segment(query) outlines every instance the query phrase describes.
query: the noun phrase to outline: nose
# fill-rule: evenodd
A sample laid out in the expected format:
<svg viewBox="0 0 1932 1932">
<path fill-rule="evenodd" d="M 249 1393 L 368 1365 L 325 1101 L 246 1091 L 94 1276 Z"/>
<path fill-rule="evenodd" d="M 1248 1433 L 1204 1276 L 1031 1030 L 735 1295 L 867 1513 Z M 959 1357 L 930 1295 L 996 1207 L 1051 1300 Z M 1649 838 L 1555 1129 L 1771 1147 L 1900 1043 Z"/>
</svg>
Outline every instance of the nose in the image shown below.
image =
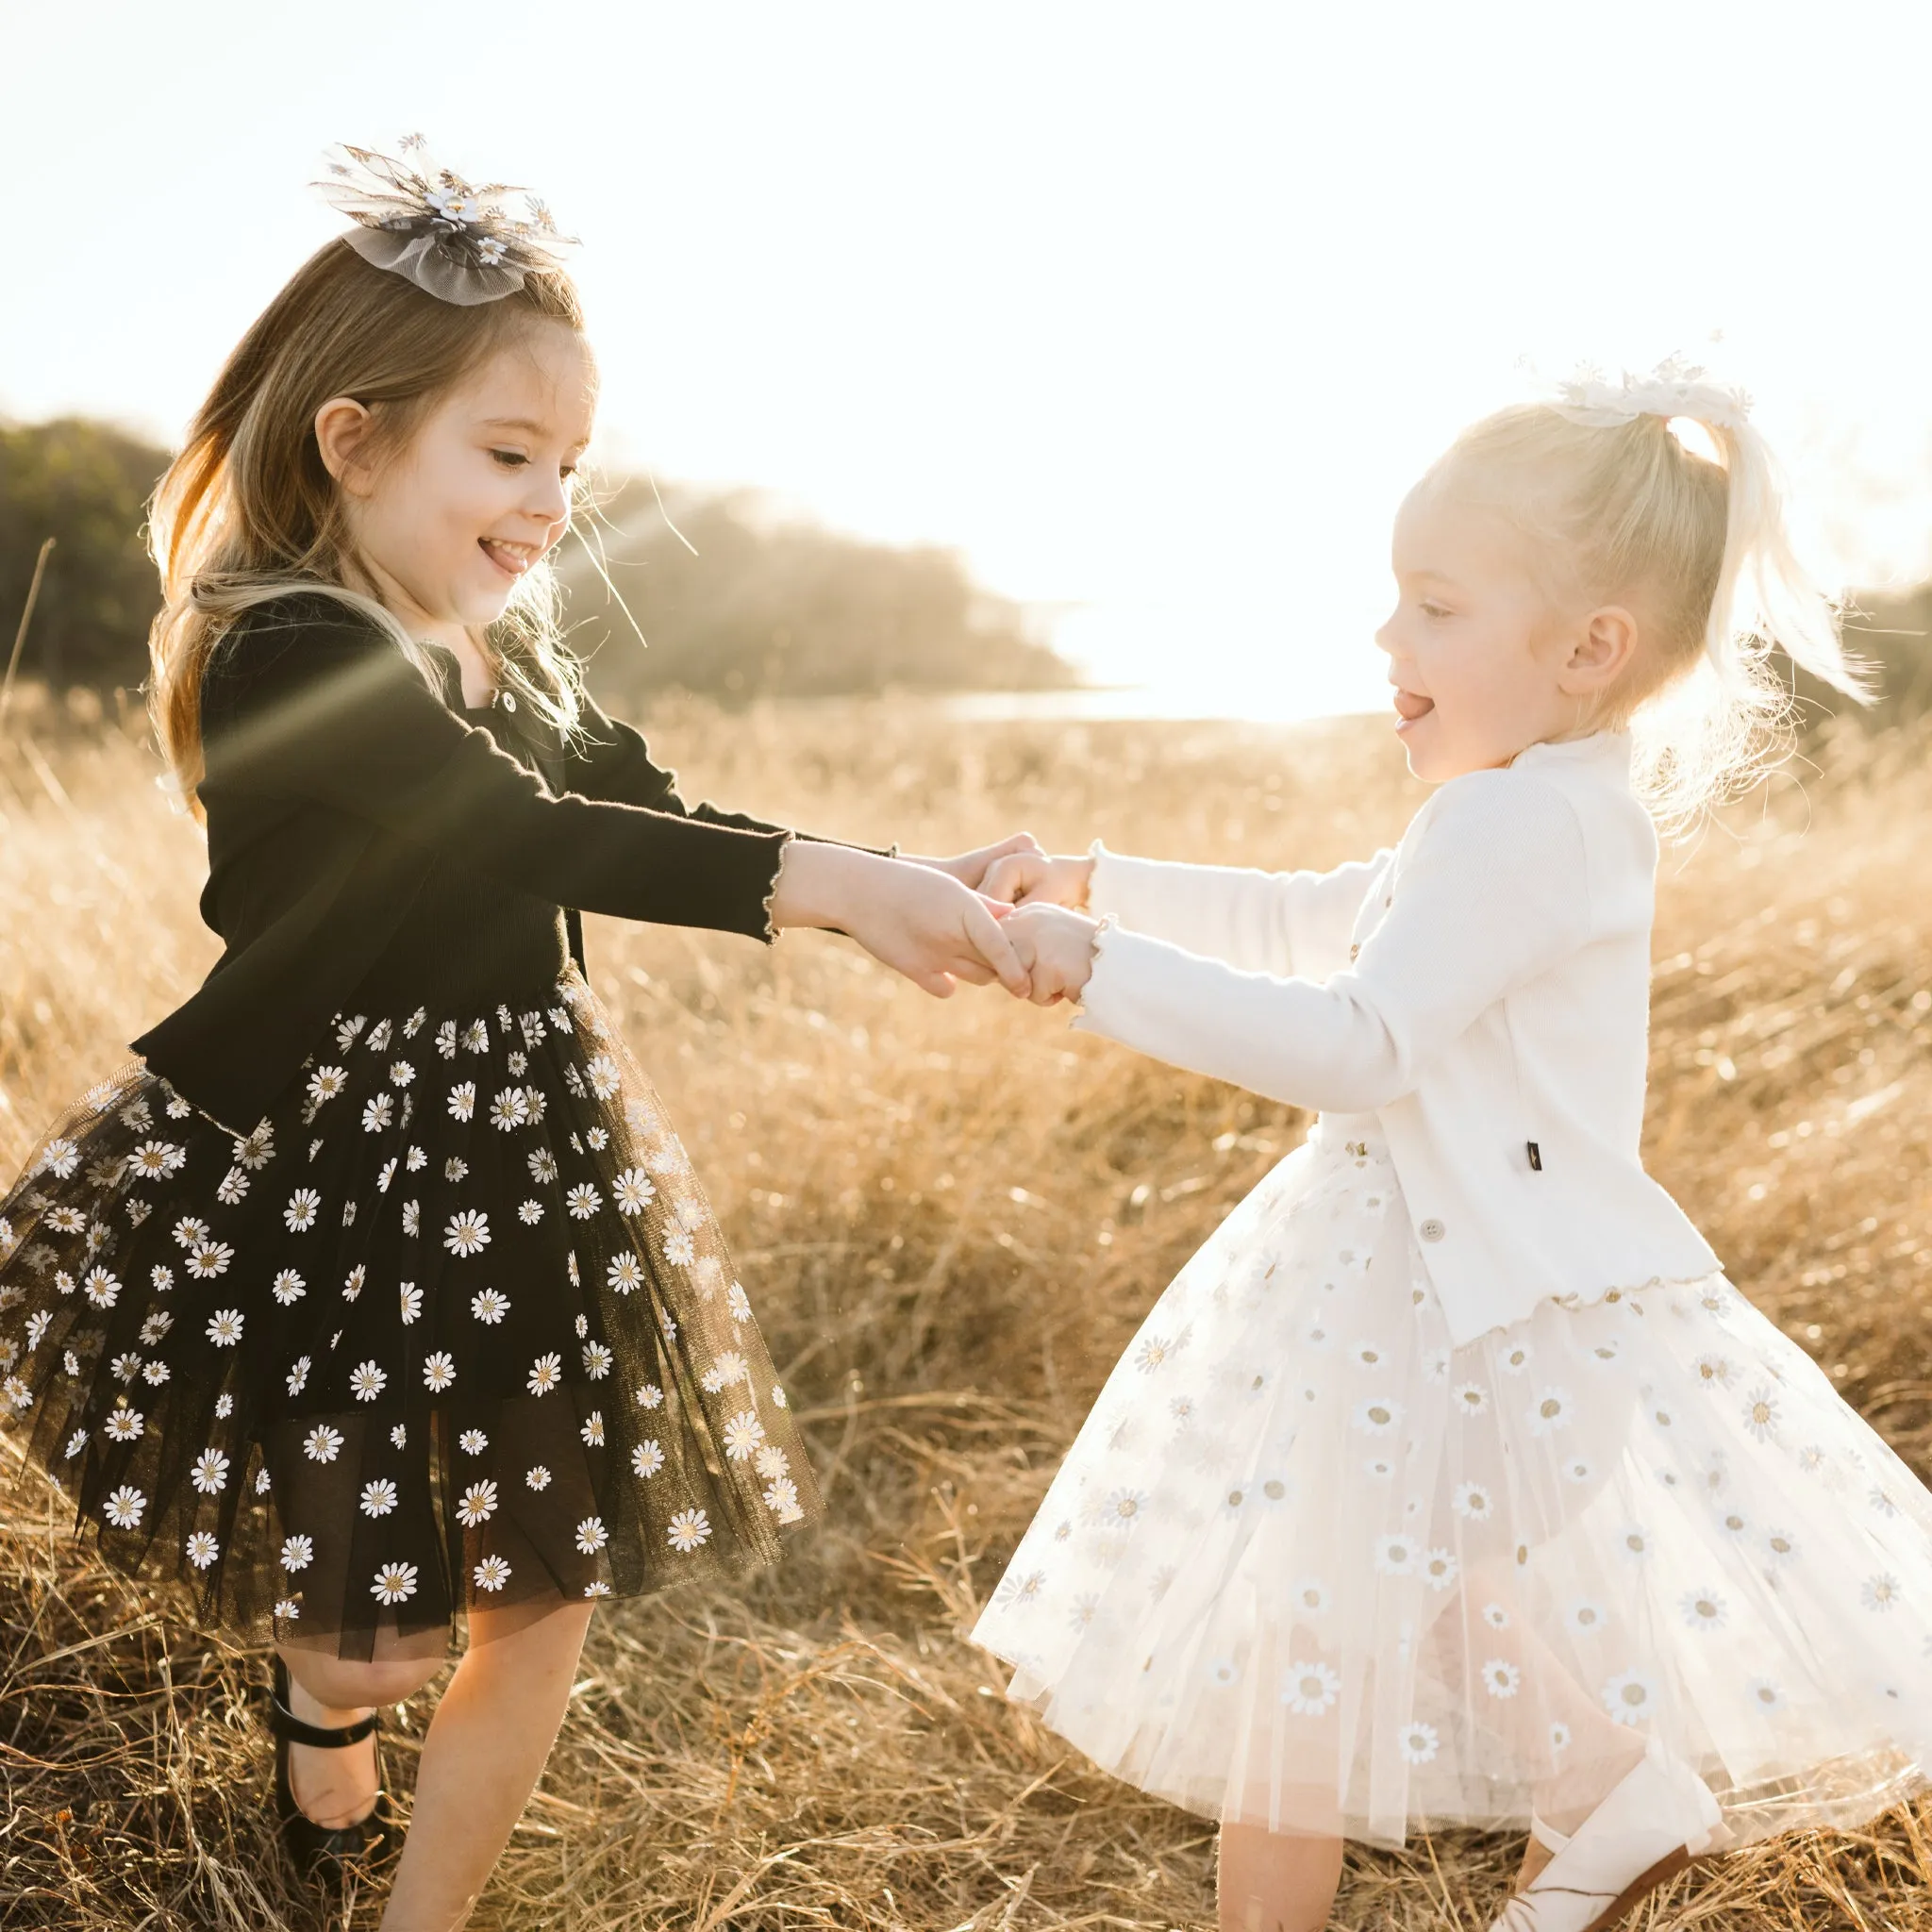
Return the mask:
<svg viewBox="0 0 1932 1932">
<path fill-rule="evenodd" d="M 532 481 L 525 501 L 526 511 L 550 525 L 560 525 L 568 520 L 571 504 L 568 479 L 559 472 L 538 471 L 533 464 Z"/>
<path fill-rule="evenodd" d="M 1374 643 L 1392 659 L 1396 654 L 1398 646 L 1392 635 L 1396 613 L 1392 612 L 1377 629 L 1374 635 Z"/>
</svg>

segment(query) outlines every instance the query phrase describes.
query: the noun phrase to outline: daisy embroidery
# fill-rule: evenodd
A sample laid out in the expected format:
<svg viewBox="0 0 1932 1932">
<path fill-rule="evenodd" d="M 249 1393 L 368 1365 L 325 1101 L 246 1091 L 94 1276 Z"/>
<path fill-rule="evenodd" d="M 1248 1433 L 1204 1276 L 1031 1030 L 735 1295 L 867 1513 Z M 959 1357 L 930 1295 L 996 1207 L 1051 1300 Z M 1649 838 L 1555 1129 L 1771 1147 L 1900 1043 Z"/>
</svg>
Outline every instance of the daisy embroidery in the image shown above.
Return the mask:
<svg viewBox="0 0 1932 1932">
<path fill-rule="evenodd" d="M 360 1494 L 360 1513 L 373 1517 L 380 1517 L 391 1512 L 396 1507 L 398 1499 L 397 1485 L 391 1480 L 386 1478 L 375 1480 L 363 1485 Z"/>
<path fill-rule="evenodd" d="M 373 1097 L 365 1103 L 361 1118 L 361 1124 L 365 1131 L 373 1133 L 387 1130 L 392 1123 L 393 1103 L 392 1096 L 385 1091 Z"/>
<path fill-rule="evenodd" d="M 136 1180 L 159 1180 L 175 1172 L 186 1163 L 186 1152 L 180 1145 L 151 1139 L 138 1146 L 128 1158 L 128 1167 Z"/>
<path fill-rule="evenodd" d="M 389 1562 L 379 1568 L 371 1585 L 371 1592 L 381 1604 L 391 1605 L 406 1601 L 415 1594 L 417 1584 L 417 1566 L 403 1562 Z"/>
<path fill-rule="evenodd" d="M 229 1457 L 211 1448 L 197 1457 L 192 1467 L 192 1477 L 195 1488 L 203 1493 L 211 1494 L 219 1493 L 225 1488 L 229 1470 Z"/>
<path fill-rule="evenodd" d="M 636 1400 L 639 1407 L 648 1410 L 655 1409 L 662 1405 L 664 1398 L 662 1389 L 653 1383 L 645 1383 L 637 1390 Z"/>
<path fill-rule="evenodd" d="M 586 1220 L 593 1217 L 602 1204 L 601 1194 L 595 1187 L 587 1182 L 573 1187 L 566 1192 L 566 1204 L 572 1218 Z"/>
<path fill-rule="evenodd" d="M 1641 1671 L 1631 1670 L 1614 1675 L 1605 1682 L 1602 1694 L 1603 1703 L 1610 1715 L 1620 1723 L 1633 1725 L 1648 1720 L 1654 1713 L 1656 1691 L 1652 1681 Z"/>
<path fill-rule="evenodd" d="M 224 1274 L 232 1261 L 234 1252 L 230 1244 L 209 1241 L 199 1242 L 189 1252 L 186 1264 L 190 1274 L 201 1279 L 212 1279 Z"/>
<path fill-rule="evenodd" d="M 477 1589 L 487 1592 L 499 1591 L 512 1574 L 510 1565 L 502 1557 L 492 1556 L 483 1559 L 473 1572 L 473 1579 Z"/>
<path fill-rule="evenodd" d="M 488 1520 L 494 1512 L 497 1506 L 497 1487 L 493 1481 L 483 1481 L 470 1485 L 463 1492 L 458 1504 L 458 1517 L 466 1526 L 475 1527 Z"/>
<path fill-rule="evenodd" d="M 490 1325 L 499 1324 L 511 1307 L 508 1298 L 498 1291 L 491 1289 L 482 1291 L 471 1298 L 471 1310 L 475 1320 Z"/>
<path fill-rule="evenodd" d="M 110 1493 L 103 1507 L 107 1521 L 116 1528 L 130 1529 L 139 1525 L 145 1508 L 145 1498 L 142 1491 L 123 1485 Z"/>
<path fill-rule="evenodd" d="M 489 1440 L 486 1432 L 476 1428 L 463 1430 L 458 1439 L 458 1445 L 462 1452 L 469 1455 L 482 1454 L 489 1447 Z"/>
<path fill-rule="evenodd" d="M 1437 1729 L 1426 1723 L 1415 1722 L 1403 1728 L 1398 1735 L 1398 1745 L 1404 1760 L 1411 1764 L 1430 1763 L 1438 1754 L 1440 1739 Z"/>
<path fill-rule="evenodd" d="M 655 1186 L 642 1169 L 628 1166 L 620 1173 L 613 1186 L 614 1196 L 621 1214 L 635 1215 L 641 1212 L 656 1193 Z"/>
<path fill-rule="evenodd" d="M 282 1568 L 289 1573 L 297 1573 L 308 1567 L 313 1558 L 314 1551 L 313 1540 L 308 1535 L 298 1534 L 288 1537 L 281 1545 L 280 1561 Z"/>
<path fill-rule="evenodd" d="M 415 1070 L 410 1062 L 399 1060 L 390 1066 L 389 1074 L 391 1082 L 398 1088 L 407 1088 L 415 1078 Z"/>
<path fill-rule="evenodd" d="M 410 1282 L 399 1284 L 399 1302 L 400 1321 L 405 1325 L 412 1324 L 421 1315 L 423 1305 L 423 1291 Z"/>
<path fill-rule="evenodd" d="M 680 1229 L 667 1234 L 664 1238 L 662 1245 L 665 1257 L 672 1264 L 679 1266 L 689 1266 L 694 1257 L 694 1244 L 690 1234 Z"/>
<path fill-rule="evenodd" d="M 1327 1664 L 1319 1661 L 1289 1666 L 1282 1675 L 1279 1701 L 1292 1715 L 1315 1717 L 1323 1716 L 1339 1702 L 1341 1687 L 1341 1676 Z"/>
<path fill-rule="evenodd" d="M 96 1307 L 103 1308 L 111 1307 L 118 1299 L 121 1283 L 107 1268 L 95 1266 L 83 1276 L 81 1286 L 87 1299 Z"/>
<path fill-rule="evenodd" d="M 613 1354 L 609 1348 L 598 1342 L 587 1342 L 583 1350 L 583 1359 L 586 1375 L 591 1380 L 601 1380 L 607 1375 L 613 1362 Z"/>
<path fill-rule="evenodd" d="M 541 1203 L 533 1198 L 528 1198 L 520 1203 L 518 1209 L 519 1220 L 525 1225 L 534 1225 L 541 1222 L 544 1210 Z"/>
<path fill-rule="evenodd" d="M 35 1171 L 50 1174 L 62 1180 L 71 1176 L 78 1163 L 78 1146 L 73 1141 L 63 1138 L 56 1138 L 49 1141 L 42 1151 Z"/>
<path fill-rule="evenodd" d="M 537 1357 L 529 1372 L 526 1387 L 531 1394 L 541 1396 L 549 1392 L 558 1385 L 561 1377 L 560 1357 L 554 1352 Z"/>
<path fill-rule="evenodd" d="M 387 1193 L 399 1165 L 399 1158 L 392 1156 L 384 1163 L 377 1175 L 377 1188 L 379 1192 Z"/>
<path fill-rule="evenodd" d="M 692 1552 L 708 1540 L 711 1531 L 707 1513 L 700 1508 L 687 1508 L 675 1513 L 668 1525 L 667 1540 L 673 1548 L 685 1555 Z"/>
<path fill-rule="evenodd" d="M 436 1351 L 425 1357 L 423 1369 L 425 1386 L 432 1392 L 441 1392 L 452 1385 L 457 1376 L 452 1356 L 447 1351 Z"/>
<path fill-rule="evenodd" d="M 526 1487 L 535 1491 L 541 1492 L 548 1487 L 551 1480 L 551 1474 L 547 1467 L 541 1464 L 533 1466 L 526 1471 L 525 1479 Z"/>
<path fill-rule="evenodd" d="M 204 1571 L 215 1562 L 220 1553 L 220 1543 L 210 1532 L 199 1531 L 190 1535 L 185 1545 L 186 1555 L 196 1569 Z"/>
<path fill-rule="evenodd" d="M 631 1462 L 635 1474 L 642 1478 L 653 1476 L 664 1466 L 665 1457 L 660 1445 L 655 1439 L 646 1439 L 632 1449 Z"/>
<path fill-rule="evenodd" d="M 217 1347 L 231 1347 L 239 1344 L 243 1329 L 243 1316 L 237 1309 L 220 1309 L 209 1318 L 206 1331 L 208 1339 Z"/>
<path fill-rule="evenodd" d="M 1480 1416 L 1487 1410 L 1489 1404 L 1487 1391 L 1475 1383 L 1464 1383 L 1457 1387 L 1453 1392 L 1453 1407 L 1466 1416 Z"/>
<path fill-rule="evenodd" d="M 1485 1689 L 1492 1698 L 1508 1699 L 1517 1694 L 1521 1682 L 1521 1670 L 1517 1665 L 1505 1659 L 1491 1659 L 1482 1666 L 1481 1677 Z"/>
<path fill-rule="evenodd" d="M 444 1245 L 451 1253 L 467 1257 L 481 1252 L 491 1241 L 487 1213 L 479 1210 L 465 1210 L 451 1217 L 446 1224 Z"/>
<path fill-rule="evenodd" d="M 1570 1419 L 1571 1401 L 1568 1391 L 1559 1388 L 1549 1388 L 1540 1391 L 1526 1418 L 1531 1435 L 1541 1436 L 1568 1426 Z"/>
<path fill-rule="evenodd" d="M 1861 1587 L 1860 1601 L 1863 1607 L 1870 1611 L 1886 1612 L 1896 1607 L 1903 1594 L 1898 1579 L 1890 1574 L 1882 1573 L 1869 1577 Z"/>
<path fill-rule="evenodd" d="M 453 1157 L 445 1161 L 443 1171 L 445 1179 L 452 1183 L 458 1183 L 466 1177 L 469 1172 L 469 1164 L 458 1157 Z"/>
<path fill-rule="evenodd" d="M 343 1440 L 342 1433 L 325 1424 L 313 1427 L 304 1441 L 304 1452 L 311 1459 L 325 1463 L 332 1462 L 340 1452 Z"/>
<path fill-rule="evenodd" d="M 722 1352 L 702 1379 L 702 1385 L 709 1392 L 715 1392 L 740 1380 L 749 1380 L 749 1366 L 743 1355 L 734 1350 Z"/>
<path fill-rule="evenodd" d="M 311 1364 L 310 1357 L 305 1355 L 297 1359 L 291 1369 L 286 1378 L 288 1391 L 291 1396 L 301 1393 L 305 1386 Z"/>
<path fill-rule="evenodd" d="M 576 1526 L 575 1541 L 577 1549 L 584 1554 L 593 1554 L 608 1542 L 608 1532 L 599 1518 L 593 1516 L 581 1521 Z"/>
<path fill-rule="evenodd" d="M 615 1257 L 609 1264 L 607 1274 L 608 1284 L 617 1294 L 627 1295 L 641 1286 L 644 1279 L 642 1266 L 636 1254 L 625 1252 Z"/>
<path fill-rule="evenodd" d="M 533 1180 L 541 1184 L 555 1181 L 558 1174 L 558 1164 L 553 1154 L 546 1147 L 528 1154 L 526 1162 Z"/>
<path fill-rule="evenodd" d="M 387 1374 L 373 1358 L 358 1364 L 349 1376 L 349 1385 L 352 1392 L 358 1401 L 371 1402 L 375 1400 L 387 1383 Z"/>
<path fill-rule="evenodd" d="M 347 1085 L 347 1070 L 339 1067 L 325 1066 L 317 1069 L 311 1075 L 308 1084 L 308 1093 L 312 1104 L 319 1106 L 340 1095 Z"/>
<path fill-rule="evenodd" d="M 303 1232 L 313 1226 L 318 1216 L 321 1205 L 321 1195 L 317 1190 L 304 1187 L 294 1191 L 284 1211 L 285 1224 L 291 1231 Z"/>
<path fill-rule="evenodd" d="M 769 1482 L 762 1492 L 762 1499 L 783 1523 L 801 1521 L 803 1512 L 798 1503 L 796 1483 L 788 1477 L 777 1477 Z"/>
<path fill-rule="evenodd" d="M 404 1204 L 401 1219 L 402 1233 L 409 1238 L 419 1236 L 421 1229 L 421 1201 L 411 1200 Z"/>
<path fill-rule="evenodd" d="M 600 1099 L 608 1099 L 617 1092 L 620 1082 L 619 1071 L 613 1058 L 608 1055 L 597 1055 L 587 1063 L 584 1072 L 593 1092 Z"/>
<path fill-rule="evenodd" d="M 342 1298 L 353 1303 L 358 1297 L 366 1280 L 366 1269 L 364 1265 L 358 1264 L 350 1270 L 345 1278 L 342 1290 Z"/>
<path fill-rule="evenodd" d="M 285 1269 L 276 1274 L 272 1283 L 272 1294 L 280 1305 L 287 1306 L 301 1298 L 306 1291 L 306 1280 L 296 1270 Z"/>
</svg>

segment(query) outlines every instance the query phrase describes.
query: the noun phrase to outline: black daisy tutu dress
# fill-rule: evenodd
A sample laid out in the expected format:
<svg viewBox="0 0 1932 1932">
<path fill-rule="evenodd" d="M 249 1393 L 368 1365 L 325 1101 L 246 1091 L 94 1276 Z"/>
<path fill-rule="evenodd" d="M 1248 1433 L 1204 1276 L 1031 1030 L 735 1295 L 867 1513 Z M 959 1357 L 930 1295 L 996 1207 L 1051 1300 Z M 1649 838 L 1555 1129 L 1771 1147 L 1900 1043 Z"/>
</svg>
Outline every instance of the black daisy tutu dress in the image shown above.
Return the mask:
<svg viewBox="0 0 1932 1932">
<path fill-rule="evenodd" d="M 206 1620 L 354 1657 L 444 1630 L 469 1608 L 635 1594 L 775 1559 L 782 1532 L 815 1517 L 819 1502 L 794 1424 L 709 1205 L 662 1108 L 576 968 L 565 960 L 555 977 L 489 1004 L 384 1006 L 341 1014 L 269 1115 L 244 1140 L 215 1124 L 138 1062 L 91 1090 L 42 1141 L 0 1210 L 0 1399 L 113 1564 L 132 1575 L 186 1582 Z"/>
</svg>

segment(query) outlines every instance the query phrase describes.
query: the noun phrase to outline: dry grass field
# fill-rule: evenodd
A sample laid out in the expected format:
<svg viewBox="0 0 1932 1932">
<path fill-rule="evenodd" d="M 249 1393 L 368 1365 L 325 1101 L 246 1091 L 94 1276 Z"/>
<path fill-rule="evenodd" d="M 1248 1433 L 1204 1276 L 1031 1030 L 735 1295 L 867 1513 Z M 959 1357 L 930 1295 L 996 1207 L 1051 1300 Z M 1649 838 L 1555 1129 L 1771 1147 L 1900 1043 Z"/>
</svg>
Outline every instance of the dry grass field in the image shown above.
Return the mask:
<svg viewBox="0 0 1932 1932">
<path fill-rule="evenodd" d="M 994 1668 L 961 1640 L 1119 1346 L 1186 1255 L 1306 1126 L 1295 1112 L 1132 1059 L 992 991 L 933 1003 L 836 940 L 794 936 L 769 953 L 729 939 L 598 925 L 592 974 L 686 1130 L 813 1445 L 831 1516 L 812 1548 L 742 1594 L 678 1594 L 600 1615 L 557 1757 L 475 1922 L 506 1932 L 750 1932 L 1211 1925 L 1211 1829 L 1101 1776 L 1001 1700 Z M 1833 741 L 1666 865 L 1658 924 L 1649 1158 L 1753 1294 L 1921 1470 L 1932 1457 L 1932 779 L 1924 732 Z M 241 1928 L 374 1925 L 379 1898 L 326 1918 L 281 1875 L 266 1796 L 270 1747 L 252 1711 L 266 1665 L 188 1625 L 71 1543 L 57 1502 L 31 1479 L 0 1501 L 0 1926 Z M 750 727 L 695 708 L 659 712 L 652 736 L 700 792 L 834 832 L 945 850 L 1024 825 L 1047 841 L 1281 866 L 1327 864 L 1393 837 L 1420 797 L 1382 726 L 951 725 L 929 710 L 876 708 L 754 714 Z M 0 743 L 0 1164 L 10 1173 L 44 1115 L 123 1057 L 121 1044 L 193 982 L 213 951 L 194 919 L 198 836 L 169 809 L 131 733 L 38 707 Z M 1644 1923 L 1737 1932 L 1790 1927 L 1932 1932 L 1932 1807 L 1854 1837 L 1779 1841 L 1659 1893 Z M 1398 1856 L 1353 1856 L 1336 1923 L 1353 1928 L 1485 1927 L 1519 1844 L 1445 1831 Z M 391 1728 L 391 1773 L 406 1793 L 427 1696 Z"/>
</svg>

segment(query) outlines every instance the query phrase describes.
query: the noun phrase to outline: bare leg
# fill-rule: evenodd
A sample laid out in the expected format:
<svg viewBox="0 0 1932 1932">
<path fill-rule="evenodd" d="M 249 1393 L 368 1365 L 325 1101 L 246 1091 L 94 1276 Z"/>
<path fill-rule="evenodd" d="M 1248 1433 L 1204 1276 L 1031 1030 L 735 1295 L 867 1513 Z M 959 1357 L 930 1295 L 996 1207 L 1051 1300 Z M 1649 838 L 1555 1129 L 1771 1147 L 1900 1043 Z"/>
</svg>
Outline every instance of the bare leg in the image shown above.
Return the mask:
<svg viewBox="0 0 1932 1932">
<path fill-rule="evenodd" d="M 345 1727 L 367 1716 L 373 1707 L 408 1699 L 443 1669 L 446 1660 L 440 1651 L 434 1657 L 371 1662 L 344 1661 L 308 1650 L 276 1646 L 291 1676 L 290 1707 L 296 1718 L 325 1728 Z M 357 1745 L 329 1750 L 295 1744 L 290 1745 L 290 1783 L 297 1807 L 316 1824 L 335 1830 L 358 1822 L 371 1812 L 377 1789 L 375 1740 L 372 1738 Z"/>
<path fill-rule="evenodd" d="M 567 1605 L 533 1620 L 511 1610 L 471 1612 L 471 1642 L 441 1701 L 423 1747 L 409 1831 L 382 1923 L 383 1932 L 455 1932 L 465 1924 L 537 1782 L 561 1723 L 592 1607 L 585 1603 Z"/>
<path fill-rule="evenodd" d="M 1252 1825 L 1224 1824 L 1220 1831 L 1217 1872 L 1218 1921 L 1222 1932 L 1317 1932 L 1327 1924 L 1342 1869 L 1343 1842 L 1341 1838 L 1272 1833 Z"/>
</svg>

